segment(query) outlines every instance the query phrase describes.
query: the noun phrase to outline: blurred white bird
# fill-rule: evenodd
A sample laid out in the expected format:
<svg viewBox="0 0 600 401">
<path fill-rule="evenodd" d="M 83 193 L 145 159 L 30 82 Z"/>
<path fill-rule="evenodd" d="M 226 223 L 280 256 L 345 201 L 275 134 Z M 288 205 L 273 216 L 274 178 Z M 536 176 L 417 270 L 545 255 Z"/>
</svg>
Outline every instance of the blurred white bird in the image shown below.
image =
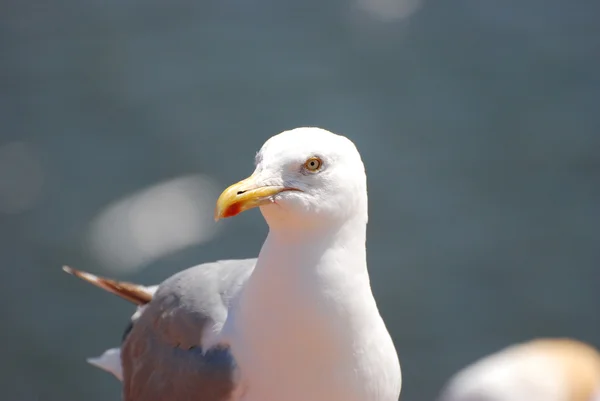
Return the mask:
<svg viewBox="0 0 600 401">
<path fill-rule="evenodd" d="M 600 401 L 600 353 L 590 345 L 576 340 L 565 338 L 544 338 L 511 346 L 485 357 L 460 371 L 449 380 L 437 401 Z"/>
</svg>

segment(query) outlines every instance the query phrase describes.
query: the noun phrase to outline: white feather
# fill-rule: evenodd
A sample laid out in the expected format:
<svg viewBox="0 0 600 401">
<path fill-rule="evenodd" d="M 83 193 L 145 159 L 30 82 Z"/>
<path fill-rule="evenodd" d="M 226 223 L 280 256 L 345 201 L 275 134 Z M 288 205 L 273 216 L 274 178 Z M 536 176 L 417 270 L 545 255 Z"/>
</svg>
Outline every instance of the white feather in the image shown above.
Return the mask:
<svg viewBox="0 0 600 401">
<path fill-rule="evenodd" d="M 121 381 L 123 380 L 122 369 L 120 354 L 120 348 L 112 348 L 107 350 L 101 355 L 98 357 L 87 358 L 87 362 L 94 366 L 99 368 L 114 375 L 117 379 Z"/>
</svg>

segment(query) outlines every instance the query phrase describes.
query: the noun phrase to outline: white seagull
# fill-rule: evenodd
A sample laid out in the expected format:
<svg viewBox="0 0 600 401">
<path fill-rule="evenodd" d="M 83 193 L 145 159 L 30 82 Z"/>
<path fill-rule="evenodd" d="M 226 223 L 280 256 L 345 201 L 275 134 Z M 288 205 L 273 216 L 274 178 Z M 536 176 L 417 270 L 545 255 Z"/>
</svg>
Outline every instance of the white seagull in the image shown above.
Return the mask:
<svg viewBox="0 0 600 401">
<path fill-rule="evenodd" d="M 140 305 L 121 346 L 90 362 L 111 372 L 123 381 L 123 399 L 130 401 L 397 401 L 401 387 L 401 370 L 396 350 L 373 297 L 366 263 L 367 185 L 364 165 L 354 144 L 347 138 L 319 128 L 309 127 L 289 130 L 270 138 L 256 155 L 256 168 L 250 177 L 227 188 L 217 200 L 215 219 L 234 216 L 248 209 L 259 207 L 269 227 L 269 232 L 257 259 L 219 261 L 190 268 L 167 279 L 156 289 L 108 280 L 68 268 L 69 272 Z"/>
</svg>

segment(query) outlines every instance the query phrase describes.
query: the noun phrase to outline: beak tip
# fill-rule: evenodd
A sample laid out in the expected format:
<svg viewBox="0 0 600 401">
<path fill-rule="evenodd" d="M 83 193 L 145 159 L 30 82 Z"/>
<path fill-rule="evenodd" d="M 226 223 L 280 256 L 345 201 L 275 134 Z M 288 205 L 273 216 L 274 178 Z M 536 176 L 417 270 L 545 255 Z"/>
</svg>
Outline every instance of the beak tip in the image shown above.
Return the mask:
<svg viewBox="0 0 600 401">
<path fill-rule="evenodd" d="M 257 186 L 255 177 L 253 175 L 231 186 L 223 191 L 217 200 L 214 212 L 214 220 L 217 221 L 235 216 L 246 210 L 265 204 L 270 197 L 276 193 L 281 192 L 282 188 L 273 186 Z"/>
<path fill-rule="evenodd" d="M 231 206 L 229 205 L 223 204 L 223 202 L 219 202 L 214 211 L 214 215 L 213 217 L 215 222 L 217 222 L 221 220 L 232 216 L 230 212 Z"/>
</svg>

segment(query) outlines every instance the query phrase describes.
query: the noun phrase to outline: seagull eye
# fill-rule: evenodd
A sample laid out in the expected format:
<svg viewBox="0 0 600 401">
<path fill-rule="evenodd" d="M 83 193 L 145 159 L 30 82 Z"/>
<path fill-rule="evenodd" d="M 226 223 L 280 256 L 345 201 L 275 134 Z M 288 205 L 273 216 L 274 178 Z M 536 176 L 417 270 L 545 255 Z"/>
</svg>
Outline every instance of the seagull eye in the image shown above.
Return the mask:
<svg viewBox="0 0 600 401">
<path fill-rule="evenodd" d="M 323 163 L 321 159 L 317 157 L 312 157 L 308 159 L 307 159 L 305 163 L 304 164 L 304 168 L 309 171 L 314 172 L 318 171 L 321 167 Z"/>
</svg>

